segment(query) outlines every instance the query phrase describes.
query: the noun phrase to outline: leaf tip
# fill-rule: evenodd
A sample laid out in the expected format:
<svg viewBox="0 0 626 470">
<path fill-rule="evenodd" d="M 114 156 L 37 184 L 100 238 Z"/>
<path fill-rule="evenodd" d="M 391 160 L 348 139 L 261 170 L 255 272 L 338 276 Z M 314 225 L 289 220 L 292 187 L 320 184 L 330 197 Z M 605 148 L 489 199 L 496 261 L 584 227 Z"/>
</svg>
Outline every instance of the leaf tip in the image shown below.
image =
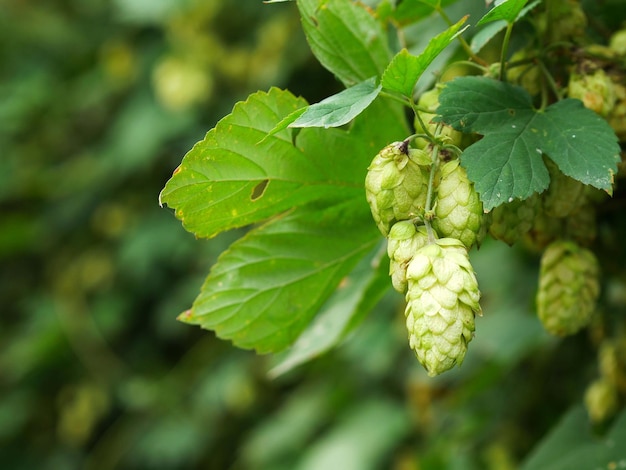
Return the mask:
<svg viewBox="0 0 626 470">
<path fill-rule="evenodd" d="M 178 315 L 176 319 L 184 323 L 193 323 L 193 318 L 192 309 L 188 309 Z"/>
</svg>

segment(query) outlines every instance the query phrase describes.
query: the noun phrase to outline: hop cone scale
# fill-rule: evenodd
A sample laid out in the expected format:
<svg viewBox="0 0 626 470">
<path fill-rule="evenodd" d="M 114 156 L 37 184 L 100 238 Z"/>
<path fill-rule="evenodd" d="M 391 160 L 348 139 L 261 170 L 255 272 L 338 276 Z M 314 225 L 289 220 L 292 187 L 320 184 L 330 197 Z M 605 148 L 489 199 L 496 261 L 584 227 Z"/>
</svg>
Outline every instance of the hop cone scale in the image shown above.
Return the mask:
<svg viewBox="0 0 626 470">
<path fill-rule="evenodd" d="M 465 170 L 460 165 L 457 159 L 444 164 L 441 168 L 441 179 L 438 187 L 437 202 L 435 209 L 435 219 L 432 224 L 440 236 L 459 239 L 468 249 L 477 242 L 478 234 L 482 226 L 483 208 L 478 195 L 468 178 Z"/>
<path fill-rule="evenodd" d="M 467 344 L 472 340 L 475 327 L 475 314 L 481 314 L 479 288 L 465 246 L 458 240 L 450 238 L 442 238 L 419 249 L 410 262 L 407 269 L 408 290 L 406 296 L 407 304 L 405 313 L 410 346 L 415 352 L 418 359 L 430 376 L 436 376 L 463 362 L 467 349 Z"/>
<path fill-rule="evenodd" d="M 537 310 L 539 318 L 548 332 L 552 334 L 562 336 L 574 334 L 588 324 L 594 311 L 600 288 L 599 283 L 599 266 L 595 255 L 590 251 L 579 246 L 575 242 L 565 241 L 556 241 L 548 246 L 542 256 L 540 268 L 539 287 L 537 295 Z"/>
<path fill-rule="evenodd" d="M 365 182 L 366 197 L 371 209 L 372 215 L 383 236 L 387 236 L 392 225 L 397 221 L 407 220 L 423 215 L 428 185 L 428 174 L 426 169 L 421 166 L 409 157 L 408 142 L 395 142 L 382 149 L 375 157 L 369 167 Z"/>
</svg>

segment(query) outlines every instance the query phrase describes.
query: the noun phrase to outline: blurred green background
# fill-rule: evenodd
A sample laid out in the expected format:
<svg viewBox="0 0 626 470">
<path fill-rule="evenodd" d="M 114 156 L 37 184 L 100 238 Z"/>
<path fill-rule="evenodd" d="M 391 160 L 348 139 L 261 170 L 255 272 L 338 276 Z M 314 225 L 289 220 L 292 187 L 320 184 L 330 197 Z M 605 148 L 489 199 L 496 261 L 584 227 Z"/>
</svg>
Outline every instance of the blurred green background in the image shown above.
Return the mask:
<svg viewBox="0 0 626 470">
<path fill-rule="evenodd" d="M 485 317 L 477 322 L 478 334 L 463 367 L 436 379 L 428 379 L 406 345 L 401 297 L 390 293 L 345 344 L 332 353 L 275 379 L 267 378 L 273 359 L 242 351 L 204 331 L 177 323 L 176 315 L 190 306 L 217 255 L 241 233 L 228 233 L 209 241 L 194 240 L 167 209 L 158 206 L 158 194 L 185 152 L 239 101 L 258 89 L 280 86 L 315 102 L 340 90 L 340 86 L 311 56 L 302 33 L 295 3 L 265 5 L 256 0 L 71 0 L 48 2 L 5 0 L 0 2 L 0 365 L 0 467 L 10 469 L 134 468 L 283 469 L 510 469 L 516 465 L 570 404 L 580 401 L 586 382 L 595 375 L 594 355 L 584 334 L 566 344 L 549 340 L 531 313 L 538 259 L 498 244 L 489 244 L 473 255 L 483 292 Z"/>
</svg>

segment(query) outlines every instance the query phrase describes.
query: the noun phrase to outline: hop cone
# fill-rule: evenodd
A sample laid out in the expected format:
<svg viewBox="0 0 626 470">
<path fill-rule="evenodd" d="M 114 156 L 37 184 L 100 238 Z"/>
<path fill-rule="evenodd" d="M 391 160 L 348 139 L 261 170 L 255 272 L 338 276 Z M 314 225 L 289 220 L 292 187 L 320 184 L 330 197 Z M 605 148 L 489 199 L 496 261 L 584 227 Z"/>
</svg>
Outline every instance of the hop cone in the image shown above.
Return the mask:
<svg viewBox="0 0 626 470">
<path fill-rule="evenodd" d="M 574 240 L 582 246 L 590 246 L 597 236 L 596 209 L 594 205 L 588 202 L 582 205 L 577 211 L 573 212 L 570 216 L 565 219 L 564 230 L 567 237 Z"/>
<path fill-rule="evenodd" d="M 594 311 L 600 288 L 599 283 L 599 268 L 597 259 L 591 251 L 580 247 L 572 241 L 556 241 L 549 245 L 542 256 L 540 268 L 539 285 L 537 296 L 537 309 L 539 318 L 547 331 L 552 334 L 562 336 L 575 333 L 588 324 Z"/>
<path fill-rule="evenodd" d="M 438 86 L 423 93 L 418 100 L 418 106 L 433 112 L 418 112 L 419 116 L 429 132 L 434 135 L 438 123 L 431 122 L 435 116 L 435 112 L 439 105 L 439 95 L 441 90 Z M 462 132 L 456 130 L 448 126 L 443 126 L 440 135 L 447 137 L 450 143 L 458 147 L 463 148 L 467 140 Z M 414 121 L 414 125 L 416 133 L 425 133 L 426 131 L 420 122 L 417 116 Z"/>
<path fill-rule="evenodd" d="M 401 221 L 394 224 L 389 232 L 387 249 L 390 260 L 390 274 L 393 286 L 399 293 L 405 293 L 407 288 L 406 272 L 409 263 L 418 250 L 427 244 L 428 240 L 428 236 L 425 227 L 416 228 L 412 222 L 408 221 Z"/>
<path fill-rule="evenodd" d="M 568 94 L 570 98 L 577 98 L 581 100 L 586 107 L 594 111 L 604 117 L 608 116 L 614 106 L 616 99 L 616 95 L 613 83 L 609 76 L 602 69 L 598 69 L 592 74 L 586 75 L 571 73 L 568 86 Z"/>
<path fill-rule="evenodd" d="M 406 296 L 406 323 L 409 335 L 409 344 L 430 376 L 435 376 L 463 362 L 467 349 L 467 344 L 472 340 L 475 327 L 474 319 L 476 314 L 481 314 L 481 309 L 479 304 L 480 294 L 475 276 L 465 247 L 459 240 L 443 238 L 420 249 L 410 262 L 407 271 L 408 290 Z"/>
<path fill-rule="evenodd" d="M 416 163 L 413 159 L 409 158 L 407 142 L 396 142 L 387 146 L 377 154 L 369 167 L 365 182 L 366 197 L 371 209 L 373 217 L 382 234 L 386 237 L 393 222 L 414 218 L 423 215 L 428 185 L 428 175 L 427 170 Z"/>
<path fill-rule="evenodd" d="M 507 78 L 510 83 L 517 83 L 528 91 L 532 95 L 538 95 L 541 91 L 541 82 L 542 72 L 538 65 L 531 62 L 525 64 L 507 68 Z M 537 55 L 536 51 L 525 48 L 514 53 L 509 60 L 510 63 L 520 62 Z"/>
<path fill-rule="evenodd" d="M 482 225 L 483 209 L 481 201 L 472 184 L 467 177 L 466 171 L 460 165 L 457 159 L 444 164 L 441 169 L 441 178 L 438 189 L 433 226 L 440 236 L 458 239 L 469 249 L 476 242 Z"/>
<path fill-rule="evenodd" d="M 515 200 L 511 202 L 503 204 L 495 208 L 491 213 L 491 223 L 489 227 L 489 232 L 491 236 L 508 244 L 513 245 L 517 241 L 525 234 L 531 230 L 535 218 L 539 209 L 538 205 L 539 200 L 536 194 L 525 200 Z"/>
<path fill-rule="evenodd" d="M 546 161 L 550 176 L 550 185 L 547 191 L 543 195 L 543 207 L 546 214 L 550 217 L 557 217 L 562 218 L 568 216 L 577 210 L 586 200 L 586 186 L 581 182 L 563 174 L 553 162 Z"/>
<path fill-rule="evenodd" d="M 598 424 L 602 423 L 614 415 L 619 410 L 619 399 L 617 391 L 615 387 L 610 381 L 605 378 L 600 378 L 591 383 L 585 391 L 584 400 L 587 411 L 591 421 Z"/>
</svg>

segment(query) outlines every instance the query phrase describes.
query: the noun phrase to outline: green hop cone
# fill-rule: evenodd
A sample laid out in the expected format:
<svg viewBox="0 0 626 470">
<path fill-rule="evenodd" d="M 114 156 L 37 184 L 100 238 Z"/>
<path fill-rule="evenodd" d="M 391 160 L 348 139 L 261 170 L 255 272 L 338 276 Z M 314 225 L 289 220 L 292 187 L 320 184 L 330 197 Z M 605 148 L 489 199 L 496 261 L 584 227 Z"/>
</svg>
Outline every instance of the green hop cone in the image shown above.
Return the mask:
<svg viewBox="0 0 626 470">
<path fill-rule="evenodd" d="M 587 202 L 565 219 L 564 224 L 564 232 L 568 238 L 574 240 L 582 246 L 590 246 L 596 238 L 597 234 L 596 207 L 592 203 Z"/>
<path fill-rule="evenodd" d="M 541 91 L 541 87 L 542 73 L 540 67 L 535 63 L 526 61 L 537 55 L 536 51 L 528 49 L 521 49 L 514 53 L 509 60 L 509 64 L 514 65 L 507 68 L 507 78 L 509 82 L 518 84 L 528 91 L 532 95 L 538 95 Z"/>
<path fill-rule="evenodd" d="M 439 96 L 441 88 L 437 86 L 423 93 L 418 100 L 418 107 L 432 112 L 426 112 L 418 111 L 419 119 L 416 117 L 414 121 L 414 125 L 416 133 L 426 133 L 426 129 L 431 134 L 435 133 L 438 124 L 430 121 L 436 116 L 435 112 L 439 106 Z M 468 140 L 462 132 L 456 130 L 449 126 L 443 126 L 440 136 L 444 136 L 448 142 L 460 148 L 464 148 L 468 144 Z M 423 147 L 427 146 L 424 143 Z"/>
<path fill-rule="evenodd" d="M 434 210 L 435 218 L 433 222 L 433 226 L 440 236 L 458 239 L 469 249 L 478 241 L 478 235 L 481 230 L 483 213 L 483 207 L 478 195 L 468 178 L 465 170 L 460 165 L 457 159 L 444 164 L 441 168 L 441 178 L 438 187 L 436 205 Z"/>
<path fill-rule="evenodd" d="M 409 152 L 407 140 L 402 142 L 395 142 L 387 146 L 376 155 L 369 167 L 365 182 L 366 197 L 371 209 L 372 215 L 383 236 L 387 236 L 390 228 L 396 221 L 407 220 L 423 216 L 428 187 L 428 170 L 415 162 L 415 149 Z"/>
<path fill-rule="evenodd" d="M 585 391 L 584 401 L 590 420 L 596 424 L 600 424 L 615 415 L 619 408 L 619 399 L 617 391 L 615 387 L 610 381 L 605 378 L 599 378 L 590 384 Z"/>
<path fill-rule="evenodd" d="M 588 324 L 594 311 L 600 290 L 598 262 L 593 252 L 579 246 L 574 242 L 559 240 L 550 244 L 543 253 L 541 260 L 539 276 L 539 287 L 537 295 L 537 308 L 538 316 L 544 327 L 549 333 L 560 336 L 574 334 Z"/>
<path fill-rule="evenodd" d="M 517 199 L 494 208 L 491 212 L 491 222 L 489 226 L 489 233 L 493 238 L 503 241 L 509 245 L 512 245 L 531 230 L 536 216 L 539 210 L 539 199 L 537 194 L 534 194 L 527 199 L 523 200 Z"/>
<path fill-rule="evenodd" d="M 409 263 L 420 248 L 424 247 L 428 242 L 428 235 L 424 226 L 417 228 L 411 221 L 401 221 L 394 224 L 389 232 L 387 250 L 390 261 L 390 271 L 389 271 L 394 289 L 401 293 L 405 293 L 407 288 L 406 272 Z"/>
<path fill-rule="evenodd" d="M 543 208 L 546 215 L 550 217 L 555 217 L 562 218 L 567 217 L 578 209 L 586 200 L 586 185 L 579 181 L 567 176 L 560 171 L 555 164 L 548 160 L 546 161 L 550 176 L 550 187 L 542 194 L 543 202 Z"/>
<path fill-rule="evenodd" d="M 475 326 L 475 315 L 481 313 L 479 288 L 465 246 L 457 239 L 443 238 L 418 250 L 409 264 L 407 270 L 408 290 L 406 296 L 407 304 L 405 313 L 410 346 L 415 352 L 418 359 L 430 376 L 436 376 L 463 362 L 468 344 L 473 338 Z"/>
<path fill-rule="evenodd" d="M 614 107 L 617 98 L 613 83 L 609 76 L 602 69 L 598 69 L 592 74 L 580 74 L 575 72 L 570 75 L 568 87 L 568 97 L 580 99 L 586 107 L 594 111 L 603 117 L 607 117 Z"/>
</svg>

